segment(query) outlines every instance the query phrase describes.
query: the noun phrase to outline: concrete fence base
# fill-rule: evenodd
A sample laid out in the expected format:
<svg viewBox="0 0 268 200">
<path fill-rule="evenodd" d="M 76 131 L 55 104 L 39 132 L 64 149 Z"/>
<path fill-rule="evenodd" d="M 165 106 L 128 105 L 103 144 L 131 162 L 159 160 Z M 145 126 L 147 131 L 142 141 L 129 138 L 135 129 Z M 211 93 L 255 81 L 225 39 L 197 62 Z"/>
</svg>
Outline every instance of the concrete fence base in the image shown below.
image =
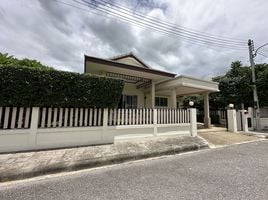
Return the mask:
<svg viewBox="0 0 268 200">
<path fill-rule="evenodd" d="M 104 109 L 102 117 L 103 117 L 101 126 L 91 127 L 74 127 L 40 128 L 38 125 L 40 115 L 38 107 L 32 107 L 30 127 L 26 129 L 4 129 L 0 130 L 0 153 L 31 150 L 55 148 L 69 147 L 102 144 L 113 143 L 116 136 L 130 135 L 137 136 L 147 136 L 176 135 L 174 134 L 196 136 L 197 132 L 196 113 L 196 109 L 189 109 L 189 122 L 185 123 L 158 124 L 157 121 L 158 118 L 156 108 L 153 112 L 153 124 L 124 125 L 108 126 L 108 109 Z"/>
</svg>

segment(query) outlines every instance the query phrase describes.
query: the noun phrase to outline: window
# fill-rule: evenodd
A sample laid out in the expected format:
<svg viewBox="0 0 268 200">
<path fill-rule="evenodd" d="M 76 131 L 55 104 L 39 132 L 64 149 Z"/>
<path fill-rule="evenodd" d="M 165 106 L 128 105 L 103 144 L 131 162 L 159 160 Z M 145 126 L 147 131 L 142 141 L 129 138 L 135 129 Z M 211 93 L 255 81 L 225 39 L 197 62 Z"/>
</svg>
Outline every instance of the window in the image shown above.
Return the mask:
<svg viewBox="0 0 268 200">
<path fill-rule="evenodd" d="M 155 106 L 158 107 L 167 107 L 168 105 L 168 98 L 164 97 L 155 97 Z"/>
<path fill-rule="evenodd" d="M 137 95 L 122 95 L 120 101 L 118 105 L 118 108 L 137 108 Z"/>
</svg>

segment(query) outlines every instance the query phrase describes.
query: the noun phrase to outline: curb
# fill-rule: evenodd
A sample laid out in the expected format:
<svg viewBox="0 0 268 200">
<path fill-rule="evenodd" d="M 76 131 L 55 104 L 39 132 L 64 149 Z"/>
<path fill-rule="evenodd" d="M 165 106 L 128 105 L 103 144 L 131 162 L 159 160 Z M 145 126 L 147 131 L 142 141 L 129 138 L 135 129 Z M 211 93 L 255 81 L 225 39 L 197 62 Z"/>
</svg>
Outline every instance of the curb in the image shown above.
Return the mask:
<svg viewBox="0 0 268 200">
<path fill-rule="evenodd" d="M 206 143 L 200 145 L 196 144 L 180 146 L 168 148 L 159 151 L 145 152 L 121 153 L 114 155 L 105 157 L 95 158 L 84 160 L 77 160 L 76 162 L 70 163 L 63 162 L 35 169 L 34 171 L 24 172 L 15 171 L 15 173 L 9 174 L 4 174 L 0 175 L 0 183 L 5 182 L 12 181 L 40 176 L 62 172 L 67 172 L 85 169 L 88 168 L 100 167 L 102 166 L 123 163 L 129 161 L 138 160 L 152 157 L 156 157 L 160 156 L 167 155 L 179 154 L 184 152 L 195 151 L 207 148 L 209 148 L 208 144 Z"/>
<path fill-rule="evenodd" d="M 241 132 L 242 134 L 250 136 L 253 136 L 264 139 L 268 139 L 268 134 L 265 134 L 253 132 Z"/>
</svg>

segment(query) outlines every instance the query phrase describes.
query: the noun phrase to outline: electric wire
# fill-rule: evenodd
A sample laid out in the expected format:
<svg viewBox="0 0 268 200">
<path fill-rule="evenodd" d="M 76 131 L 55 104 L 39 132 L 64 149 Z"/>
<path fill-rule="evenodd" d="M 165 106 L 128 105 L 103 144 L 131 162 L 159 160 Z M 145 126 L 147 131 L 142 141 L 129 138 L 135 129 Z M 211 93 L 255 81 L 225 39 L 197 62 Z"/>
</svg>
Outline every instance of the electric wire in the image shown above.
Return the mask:
<svg viewBox="0 0 268 200">
<path fill-rule="evenodd" d="M 235 45 L 228 44 L 211 41 L 204 40 L 188 37 L 179 35 L 179 34 L 171 30 L 168 30 L 154 26 L 153 26 L 150 24 L 138 21 L 133 21 L 133 18 L 126 17 L 114 12 L 111 12 L 111 11 L 104 8 L 96 7 L 96 4 L 90 3 L 91 2 L 85 3 L 83 3 L 76 0 L 73 0 L 84 6 L 90 7 L 90 8 L 98 10 L 107 14 L 109 14 L 113 16 L 118 17 L 123 20 L 130 22 L 128 23 L 136 24 L 140 25 L 144 27 L 153 29 L 159 32 L 159 28 L 161 32 L 163 32 L 176 35 L 186 40 L 191 41 L 208 44 L 211 45 L 223 47 L 230 47 L 238 49 L 238 48 L 242 49 L 246 49 L 248 47 L 239 47 Z"/>
<path fill-rule="evenodd" d="M 191 29 L 172 23 L 150 16 L 144 14 L 139 12 L 134 11 L 131 9 L 118 3 L 111 3 L 111 1 L 107 2 L 107 0 L 96 0 L 93 2 L 99 2 L 99 1 L 117 8 L 125 11 L 129 14 L 133 14 L 144 20 L 144 19 L 159 23 L 165 26 L 174 28 L 182 32 L 192 35 L 197 35 L 200 37 L 208 38 L 226 42 L 228 42 L 236 44 L 243 44 L 244 46 L 246 40 L 240 40 L 232 38 L 232 39 L 227 37 L 211 35 L 203 32 Z M 81 1 L 89 3 L 89 2 L 85 0 L 81 0 Z"/>
</svg>

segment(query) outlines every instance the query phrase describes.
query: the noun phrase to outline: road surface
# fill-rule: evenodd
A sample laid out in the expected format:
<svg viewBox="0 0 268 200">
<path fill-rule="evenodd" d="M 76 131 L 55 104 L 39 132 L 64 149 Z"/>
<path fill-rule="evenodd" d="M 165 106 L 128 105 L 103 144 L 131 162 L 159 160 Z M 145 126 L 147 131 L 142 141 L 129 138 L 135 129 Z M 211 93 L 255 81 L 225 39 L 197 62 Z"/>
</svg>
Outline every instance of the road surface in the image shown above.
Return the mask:
<svg viewBox="0 0 268 200">
<path fill-rule="evenodd" d="M 106 168 L 101 168 L 93 170 L 88 170 L 77 173 L 43 179 L 0 185 L 0 199 L 3 200 L 65 200 L 72 199 L 76 200 L 85 199 L 159 199 L 202 199 L 206 200 L 211 199 L 226 199 L 230 200 L 243 199 L 268 199 L 268 141 L 260 141 L 246 144 L 236 145 L 222 148 L 207 150 L 186 154 L 138 162 L 121 164 Z"/>
</svg>

